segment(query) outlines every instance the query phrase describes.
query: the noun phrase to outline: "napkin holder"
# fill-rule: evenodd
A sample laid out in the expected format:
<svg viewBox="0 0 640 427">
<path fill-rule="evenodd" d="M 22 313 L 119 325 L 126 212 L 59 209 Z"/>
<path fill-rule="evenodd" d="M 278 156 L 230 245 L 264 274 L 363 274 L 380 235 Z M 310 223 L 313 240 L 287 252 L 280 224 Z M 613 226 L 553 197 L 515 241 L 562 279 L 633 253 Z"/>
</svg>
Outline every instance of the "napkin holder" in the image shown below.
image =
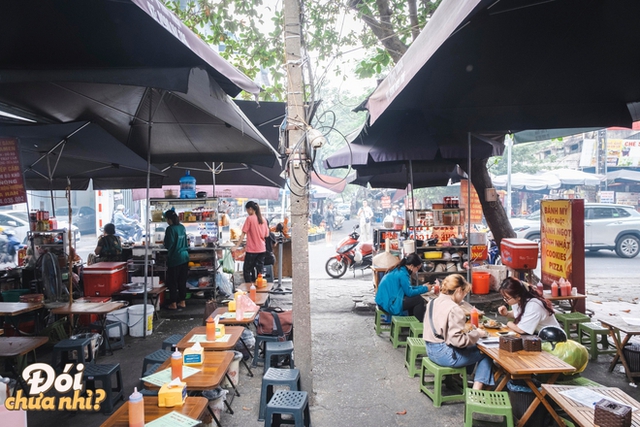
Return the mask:
<svg viewBox="0 0 640 427">
<path fill-rule="evenodd" d="M 603 399 L 595 404 L 594 419 L 594 424 L 603 427 L 630 427 L 631 423 L 632 411 L 631 407 L 613 402 L 606 399 Z"/>
<path fill-rule="evenodd" d="M 193 346 L 185 349 L 183 353 L 183 364 L 189 366 L 202 365 L 204 360 L 204 348 L 197 341 Z"/>
<path fill-rule="evenodd" d="M 170 407 L 181 406 L 185 402 L 187 395 L 187 384 L 177 378 L 173 382 L 163 384 L 158 394 L 158 407 Z"/>
<path fill-rule="evenodd" d="M 525 351 L 533 351 L 540 352 L 541 350 L 541 340 L 539 337 L 531 335 L 527 335 L 529 336 L 524 336 L 522 337 L 523 347 Z"/>
<path fill-rule="evenodd" d="M 523 349 L 523 343 L 522 338 L 513 336 L 500 336 L 499 342 L 499 346 L 500 350 L 511 352 L 515 352 L 519 351 Z"/>
</svg>

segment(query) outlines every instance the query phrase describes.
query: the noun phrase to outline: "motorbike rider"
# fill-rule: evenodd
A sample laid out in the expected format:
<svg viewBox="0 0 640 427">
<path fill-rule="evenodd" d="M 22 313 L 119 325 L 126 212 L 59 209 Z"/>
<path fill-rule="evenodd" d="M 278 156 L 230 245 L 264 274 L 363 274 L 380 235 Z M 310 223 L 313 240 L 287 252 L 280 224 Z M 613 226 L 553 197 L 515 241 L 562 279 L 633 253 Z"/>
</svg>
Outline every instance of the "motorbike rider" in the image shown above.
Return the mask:
<svg viewBox="0 0 640 427">
<path fill-rule="evenodd" d="M 116 208 L 114 215 L 114 225 L 126 235 L 129 236 L 134 236 L 136 232 L 136 227 L 137 221 L 134 219 L 127 218 L 124 212 L 125 206 L 122 204 L 118 204 Z"/>
<path fill-rule="evenodd" d="M 332 232 L 334 228 L 335 224 L 335 212 L 333 204 L 329 203 L 326 210 L 325 215 L 325 224 L 326 238 L 325 236 L 327 246 L 332 246 Z"/>
<path fill-rule="evenodd" d="M 13 230 L 9 228 L 5 229 L 2 227 L 0 227 L 0 263 L 10 263 L 15 262 L 16 255 L 17 251 L 21 244 L 16 238 Z"/>
</svg>

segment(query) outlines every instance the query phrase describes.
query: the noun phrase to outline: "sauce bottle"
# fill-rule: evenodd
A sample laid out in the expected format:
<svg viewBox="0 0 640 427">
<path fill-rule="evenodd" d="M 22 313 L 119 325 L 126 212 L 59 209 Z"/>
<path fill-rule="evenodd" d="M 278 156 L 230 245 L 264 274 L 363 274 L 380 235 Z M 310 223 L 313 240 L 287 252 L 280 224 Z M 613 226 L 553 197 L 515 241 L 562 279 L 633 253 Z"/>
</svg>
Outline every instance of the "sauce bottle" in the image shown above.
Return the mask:
<svg viewBox="0 0 640 427">
<path fill-rule="evenodd" d="M 128 407 L 129 427 L 144 427 L 145 422 L 144 413 L 144 406 L 143 395 L 137 391 L 137 387 L 134 387 L 134 391 L 129 398 Z"/>
<path fill-rule="evenodd" d="M 471 310 L 470 315 L 470 322 L 473 326 L 478 327 L 479 325 L 479 313 L 475 307 L 474 306 Z"/>
<path fill-rule="evenodd" d="M 250 289 L 250 293 L 249 294 L 250 298 L 254 303 L 256 300 L 256 287 L 252 282 Z"/>
<path fill-rule="evenodd" d="M 539 281 L 537 284 L 537 291 L 541 297 L 542 296 L 544 295 L 544 289 L 543 284 Z"/>
<path fill-rule="evenodd" d="M 177 350 L 171 355 L 171 379 L 179 378 L 182 379 L 183 373 L 183 362 L 181 353 Z M 214 338 L 215 336 L 215 328 L 214 330 Z"/>
<path fill-rule="evenodd" d="M 237 304 L 236 309 L 236 320 L 238 321 L 242 321 L 244 317 L 244 310 L 242 306 L 242 304 Z"/>
<path fill-rule="evenodd" d="M 553 297 L 556 297 L 560 295 L 558 293 L 559 291 L 557 282 L 554 281 L 551 286 L 551 293 Z"/>
<path fill-rule="evenodd" d="M 440 285 L 438 281 L 435 281 L 437 282 L 433 285 L 432 289 L 435 295 L 439 295 L 440 291 Z"/>
<path fill-rule="evenodd" d="M 211 318 L 213 317 L 209 316 L 206 321 L 206 340 L 209 341 L 215 341 L 216 335 L 216 328 L 215 321 Z"/>
</svg>

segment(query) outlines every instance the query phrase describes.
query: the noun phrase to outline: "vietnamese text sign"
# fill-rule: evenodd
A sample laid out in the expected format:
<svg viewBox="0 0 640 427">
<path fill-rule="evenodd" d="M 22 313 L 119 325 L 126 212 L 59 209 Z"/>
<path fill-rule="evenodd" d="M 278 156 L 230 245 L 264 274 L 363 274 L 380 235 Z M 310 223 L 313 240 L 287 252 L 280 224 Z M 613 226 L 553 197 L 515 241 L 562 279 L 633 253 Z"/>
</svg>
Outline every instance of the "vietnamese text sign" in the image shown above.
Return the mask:
<svg viewBox="0 0 640 427">
<path fill-rule="evenodd" d="M 640 140 L 632 140 L 613 138 L 607 138 L 607 166 L 618 167 L 640 167 Z M 580 166 L 587 167 L 592 166 L 596 166 L 597 160 L 597 141 L 593 140 L 585 140 L 582 151 L 583 150 L 580 162 Z"/>
<path fill-rule="evenodd" d="M 600 203 L 613 204 L 615 203 L 615 192 L 613 191 L 600 191 Z"/>
<path fill-rule="evenodd" d="M 13 138 L 0 138 L 0 206 L 22 203 L 26 203 L 26 195 L 19 157 L 19 148 L 17 139 Z"/>
<path fill-rule="evenodd" d="M 383 209 L 389 209 L 391 206 L 391 200 L 390 196 L 382 196 L 381 199 L 381 204 Z"/>
<path fill-rule="evenodd" d="M 481 204 L 476 191 L 473 185 L 471 185 L 471 224 L 482 224 L 483 213 Z M 468 198 L 468 180 L 463 179 L 460 183 L 460 205 L 466 209 L 470 208 L 469 207 Z M 467 212 L 464 213 L 465 217 L 465 224 L 467 220 Z"/>
</svg>

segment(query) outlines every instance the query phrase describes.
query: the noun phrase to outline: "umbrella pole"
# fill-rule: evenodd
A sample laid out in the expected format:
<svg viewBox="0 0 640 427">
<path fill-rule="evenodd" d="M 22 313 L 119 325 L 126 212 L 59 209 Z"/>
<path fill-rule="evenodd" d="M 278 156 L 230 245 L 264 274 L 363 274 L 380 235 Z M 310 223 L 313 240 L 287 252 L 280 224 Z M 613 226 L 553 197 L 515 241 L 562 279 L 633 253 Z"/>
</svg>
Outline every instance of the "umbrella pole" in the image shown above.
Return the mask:
<svg viewBox="0 0 640 427">
<path fill-rule="evenodd" d="M 472 257 L 472 253 L 470 240 L 471 228 L 471 206 L 472 202 L 471 197 L 471 184 L 472 186 L 471 177 L 471 150 L 471 134 L 472 133 L 468 132 L 468 159 L 467 172 L 468 176 L 467 185 L 467 230 L 468 261 L 467 280 L 472 284 L 472 270 L 473 266 Z M 470 293 L 467 293 L 466 297 L 467 301 L 470 299 Z"/>
<path fill-rule="evenodd" d="M 149 202 L 150 186 L 151 160 L 151 147 L 152 125 L 152 109 L 153 111 L 152 96 L 153 90 L 149 89 L 149 110 L 148 131 L 147 154 L 146 206 L 145 219 L 145 246 L 144 277 L 143 306 L 143 338 L 146 339 L 147 333 L 147 301 L 148 293 L 147 289 L 148 277 L 148 267 L 149 263 L 148 254 L 150 242 L 150 223 L 149 219 L 150 211 L 150 200 Z"/>
<path fill-rule="evenodd" d="M 68 257 L 68 272 L 69 278 L 68 282 L 69 290 L 69 302 L 73 304 L 73 279 L 72 270 L 73 266 L 72 247 L 72 238 L 73 234 L 72 229 L 72 218 L 71 197 L 70 190 L 71 192 L 71 187 L 69 178 L 67 178 L 68 185 L 65 194 L 67 199 L 68 205 L 68 231 L 67 229 L 68 237 L 69 254 Z"/>
<path fill-rule="evenodd" d="M 414 193 L 414 178 L 412 166 L 412 160 L 409 160 L 409 176 L 411 188 L 412 211 L 412 225 L 414 228 L 414 235 L 413 239 L 414 241 L 414 249 L 416 246 L 415 242 L 416 238 L 416 211 Z"/>
</svg>

